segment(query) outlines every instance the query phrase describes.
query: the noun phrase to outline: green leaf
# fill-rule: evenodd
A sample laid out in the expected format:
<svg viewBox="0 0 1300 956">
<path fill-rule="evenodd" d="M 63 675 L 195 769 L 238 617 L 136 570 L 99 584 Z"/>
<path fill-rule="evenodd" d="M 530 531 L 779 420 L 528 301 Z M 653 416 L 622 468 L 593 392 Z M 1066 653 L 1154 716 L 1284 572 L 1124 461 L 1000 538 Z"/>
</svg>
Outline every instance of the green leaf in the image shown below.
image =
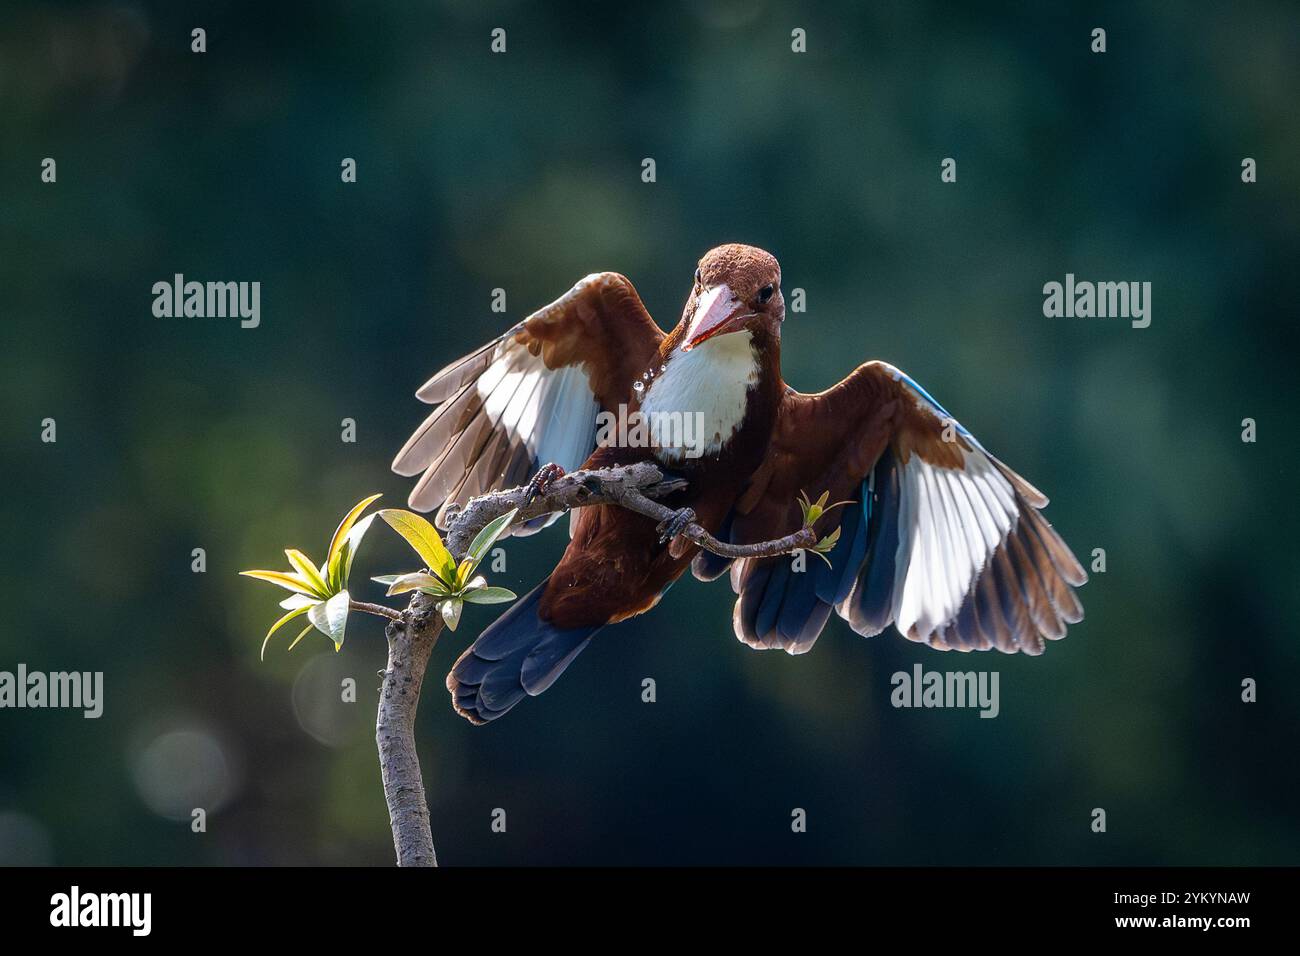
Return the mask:
<svg viewBox="0 0 1300 956">
<path fill-rule="evenodd" d="M 450 598 L 442 602 L 440 608 L 445 624 L 450 630 L 455 631 L 458 625 L 463 607 L 463 602 L 458 598 Z"/>
<path fill-rule="evenodd" d="M 328 598 L 331 593 L 320 573 L 312 562 L 301 551 L 294 549 L 286 549 L 285 553 L 292 566 L 296 569 L 300 576 L 312 586 L 320 598 Z"/>
<path fill-rule="evenodd" d="M 302 639 L 302 638 L 315 629 L 314 625 L 310 624 L 304 628 L 290 644 L 287 649 L 288 651 L 292 651 Z"/>
<path fill-rule="evenodd" d="M 820 510 L 811 500 L 805 491 L 801 490 L 797 501 L 801 510 L 804 527 L 812 525 L 820 515 Z"/>
<path fill-rule="evenodd" d="M 831 533 L 823 538 L 814 546 L 813 550 L 822 553 L 826 553 L 832 550 L 839 541 L 841 530 L 838 525 Z"/>
<path fill-rule="evenodd" d="M 314 626 L 333 641 L 337 650 L 341 648 L 344 639 L 349 607 L 350 597 L 348 591 L 341 591 L 327 601 L 308 609 L 308 618 Z"/>
<path fill-rule="evenodd" d="M 518 596 L 513 592 L 503 587 L 485 586 L 463 592 L 463 600 L 470 603 L 481 604 L 493 604 L 514 601 Z"/>
<path fill-rule="evenodd" d="M 829 490 L 824 491 L 815 502 L 809 499 L 806 492 L 802 491 L 796 500 L 800 507 L 802 514 L 804 527 L 809 527 L 815 524 L 824 515 L 835 508 L 855 502 L 849 501 L 841 501 L 830 505 L 826 505 L 829 498 Z"/>
<path fill-rule="evenodd" d="M 432 573 L 442 578 L 449 585 L 455 572 L 455 562 L 433 525 L 421 516 L 401 509 L 385 509 L 378 512 L 379 516 L 404 538 L 426 564 Z"/>
<path fill-rule="evenodd" d="M 815 549 L 808 549 L 810 552 L 818 557 L 826 563 L 828 567 L 833 567 L 827 556 L 823 553 Z"/>
<path fill-rule="evenodd" d="M 299 575 L 285 572 L 258 570 L 239 572 L 241 576 L 246 576 L 276 584 L 289 590 L 312 597 L 317 597 L 310 584 Z"/>
<path fill-rule="evenodd" d="M 445 590 L 445 586 L 439 578 L 422 572 L 417 572 L 395 576 L 389 584 L 387 595 L 394 595 L 420 589 L 436 589 Z"/>
<path fill-rule="evenodd" d="M 475 537 L 467 550 L 466 559 L 470 564 L 470 574 L 476 568 L 486 555 L 492 546 L 502 535 L 514 519 L 518 512 L 518 508 L 498 517 L 484 527 Z"/>
<path fill-rule="evenodd" d="M 260 659 L 264 660 L 265 650 L 272 635 L 277 632 L 280 628 L 291 620 L 307 612 L 312 605 L 306 605 L 293 610 L 283 616 L 274 623 L 268 631 L 261 646 Z"/>
<path fill-rule="evenodd" d="M 467 557 L 457 567 L 453 583 L 453 590 L 457 592 L 463 591 L 470 586 L 469 583 L 476 567 L 476 563 Z"/>
<path fill-rule="evenodd" d="M 327 572 L 330 580 L 331 593 L 346 589 L 350 575 L 352 564 L 361 542 L 373 522 L 374 517 L 373 513 L 358 521 L 346 536 L 341 546 L 328 566 Z"/>
<path fill-rule="evenodd" d="M 338 551 L 362 512 L 382 495 L 376 494 L 366 498 L 354 505 L 341 521 L 330 542 L 326 557 L 325 566 L 332 567 Z"/>
</svg>

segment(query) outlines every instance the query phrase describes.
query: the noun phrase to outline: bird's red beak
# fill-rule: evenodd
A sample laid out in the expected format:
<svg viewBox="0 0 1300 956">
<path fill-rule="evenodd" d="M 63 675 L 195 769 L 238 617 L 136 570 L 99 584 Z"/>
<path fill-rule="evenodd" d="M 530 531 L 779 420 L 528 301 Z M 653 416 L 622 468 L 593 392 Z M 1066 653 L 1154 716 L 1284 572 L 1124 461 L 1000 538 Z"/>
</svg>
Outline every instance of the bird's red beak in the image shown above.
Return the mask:
<svg viewBox="0 0 1300 956">
<path fill-rule="evenodd" d="M 743 328 L 745 321 L 754 315 L 741 300 L 734 295 L 725 283 L 706 290 L 699 296 L 695 311 L 690 321 L 681 347 L 683 351 L 689 351 L 696 346 L 717 335 L 737 331 Z"/>
</svg>

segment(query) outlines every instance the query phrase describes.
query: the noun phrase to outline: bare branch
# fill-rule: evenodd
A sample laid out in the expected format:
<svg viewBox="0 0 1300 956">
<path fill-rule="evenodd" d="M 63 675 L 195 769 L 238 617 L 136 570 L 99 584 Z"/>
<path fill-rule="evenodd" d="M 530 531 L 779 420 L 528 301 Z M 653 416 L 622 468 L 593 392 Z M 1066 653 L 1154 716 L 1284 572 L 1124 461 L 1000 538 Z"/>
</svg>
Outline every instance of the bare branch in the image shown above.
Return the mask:
<svg viewBox="0 0 1300 956">
<path fill-rule="evenodd" d="M 459 559 L 477 533 L 491 521 L 515 508 L 520 508 L 517 520 L 521 521 L 551 513 L 596 505 L 618 505 L 655 520 L 662 525 L 677 513 L 654 499 L 688 487 L 683 479 L 666 478 L 658 467 L 649 461 L 627 466 L 570 473 L 556 480 L 544 493 L 527 505 L 527 486 L 492 493 L 475 498 L 451 517 L 446 537 L 449 550 Z M 811 528 L 803 528 L 779 539 L 746 545 L 738 545 L 720 541 L 698 524 L 691 521 L 681 532 L 683 536 L 704 549 L 725 557 L 738 558 L 773 556 L 811 547 L 817 543 L 817 536 Z"/>
<path fill-rule="evenodd" d="M 781 538 L 753 544 L 741 545 L 720 541 L 696 523 L 690 522 L 680 534 L 704 549 L 721 556 L 733 558 L 747 558 L 773 556 L 812 547 L 819 540 L 813 528 L 806 527 Z M 660 528 L 677 513 L 634 488 L 625 491 L 616 499 L 616 503 L 630 510 L 659 521 Z"/>
<path fill-rule="evenodd" d="M 386 618 L 393 621 L 402 621 L 401 613 L 387 606 L 354 600 L 349 600 L 349 610 L 363 612 Z"/>
<path fill-rule="evenodd" d="M 659 497 L 687 487 L 687 482 L 680 479 L 666 479 L 660 469 L 649 461 L 628 466 L 575 472 L 559 477 L 531 502 L 527 502 L 528 486 L 490 493 L 473 499 L 462 509 L 453 513 L 446 534 L 447 547 L 458 559 L 463 556 L 474 536 L 491 521 L 515 508 L 519 508 L 518 521 L 592 505 L 617 504 L 631 490 L 647 497 Z"/>
</svg>

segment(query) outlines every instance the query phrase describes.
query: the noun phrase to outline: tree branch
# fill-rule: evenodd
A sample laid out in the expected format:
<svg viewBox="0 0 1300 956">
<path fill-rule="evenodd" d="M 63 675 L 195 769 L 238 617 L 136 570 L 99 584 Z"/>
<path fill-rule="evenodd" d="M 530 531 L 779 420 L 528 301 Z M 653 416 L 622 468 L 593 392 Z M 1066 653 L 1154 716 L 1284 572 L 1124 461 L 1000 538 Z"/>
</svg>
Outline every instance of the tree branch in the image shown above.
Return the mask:
<svg viewBox="0 0 1300 956">
<path fill-rule="evenodd" d="M 477 533 L 491 521 L 515 508 L 520 509 L 517 521 L 594 505 L 618 505 L 655 520 L 661 525 L 676 516 L 676 511 L 652 499 L 686 488 L 688 483 L 681 479 L 666 479 L 660 469 L 649 461 L 627 466 L 569 473 L 554 481 L 544 493 L 527 505 L 527 486 L 487 494 L 471 500 L 463 509 L 452 513 L 446 537 L 449 550 L 459 559 Z M 818 539 L 812 528 L 804 528 L 776 540 L 744 545 L 721 542 L 696 522 L 689 522 L 681 532 L 682 536 L 706 550 L 725 557 L 738 558 L 773 556 L 814 546 Z"/>
<path fill-rule="evenodd" d="M 417 592 L 399 619 L 388 624 L 385 630 L 388 643 L 388 662 L 384 671 L 376 722 L 376 735 L 382 779 L 399 866 L 437 866 L 432 839 L 429 816 L 414 737 L 414 726 L 424 675 L 442 623 L 431 598 Z"/>
<path fill-rule="evenodd" d="M 640 462 L 629 466 L 574 472 L 559 477 L 529 504 L 527 486 L 494 492 L 472 499 L 463 509 L 452 511 L 446 535 L 446 546 L 458 559 L 463 556 L 474 536 L 494 519 L 514 509 L 519 509 L 516 522 L 591 505 L 620 504 L 623 497 L 634 492 L 647 498 L 660 497 L 687 487 L 687 482 L 681 479 L 666 479 L 660 469 L 651 462 Z M 672 515 L 671 510 L 664 508 L 665 513 Z"/>
<path fill-rule="evenodd" d="M 353 601 L 352 608 L 395 618 L 386 628 L 389 652 L 378 712 L 376 732 L 384 788 L 399 866 L 436 866 L 429 817 L 414 739 L 414 721 L 426 666 L 444 625 L 432 598 L 415 591 L 406 609 L 401 612 Z M 475 535 L 494 519 L 518 508 L 517 521 L 594 505 L 618 505 L 664 524 L 678 513 L 654 499 L 688 487 L 683 479 L 669 478 L 651 461 L 626 466 L 570 473 L 557 479 L 529 503 L 527 486 L 490 493 L 471 500 L 462 509 L 451 511 L 445 539 L 448 550 L 461 561 Z M 810 526 L 775 540 L 745 545 L 720 541 L 692 520 L 679 533 L 689 541 L 718 555 L 734 558 L 768 557 L 812 547 L 819 538 Z"/>
</svg>

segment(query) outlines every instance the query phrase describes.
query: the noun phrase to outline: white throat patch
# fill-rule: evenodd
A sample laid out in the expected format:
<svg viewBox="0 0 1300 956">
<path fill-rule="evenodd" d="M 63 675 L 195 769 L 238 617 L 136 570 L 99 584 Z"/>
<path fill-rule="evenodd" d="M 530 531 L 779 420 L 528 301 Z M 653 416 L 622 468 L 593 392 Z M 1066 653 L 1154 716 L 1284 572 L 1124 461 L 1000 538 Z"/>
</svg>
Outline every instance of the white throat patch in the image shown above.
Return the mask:
<svg viewBox="0 0 1300 956">
<path fill-rule="evenodd" d="M 744 331 L 720 335 L 701 344 L 688 352 L 674 351 L 664 371 L 650 381 L 640 407 L 649 420 L 652 443 L 656 446 L 655 456 L 666 463 L 680 463 L 689 449 L 680 446 L 681 436 L 657 425 L 675 417 L 694 416 L 699 429 L 696 433 L 697 447 L 703 446 L 703 455 L 715 455 L 732 438 L 744 419 L 749 391 L 759 380 L 759 367 L 750 332 Z"/>
</svg>

